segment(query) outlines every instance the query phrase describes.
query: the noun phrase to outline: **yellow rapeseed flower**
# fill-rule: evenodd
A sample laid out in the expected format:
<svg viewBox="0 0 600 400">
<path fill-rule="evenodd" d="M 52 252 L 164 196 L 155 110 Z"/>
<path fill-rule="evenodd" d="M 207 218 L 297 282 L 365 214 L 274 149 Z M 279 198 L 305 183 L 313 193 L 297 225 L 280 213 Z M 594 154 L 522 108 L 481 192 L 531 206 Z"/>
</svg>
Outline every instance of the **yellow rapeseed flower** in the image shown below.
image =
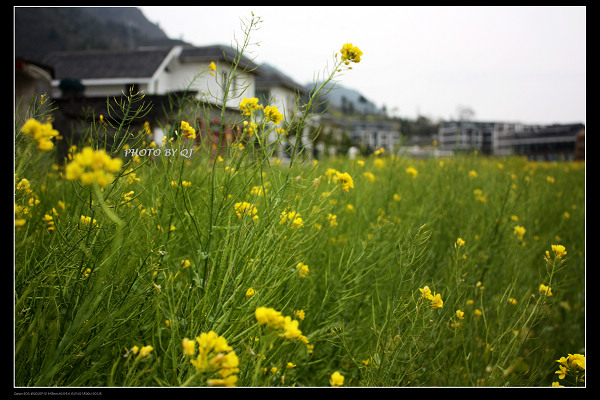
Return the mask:
<svg viewBox="0 0 600 400">
<path fill-rule="evenodd" d="M 551 297 L 552 296 L 551 287 L 547 286 L 543 284 L 540 284 L 539 288 L 539 292 L 547 296 L 547 297 Z"/>
<path fill-rule="evenodd" d="M 562 245 L 552 245 L 551 247 L 553 252 L 555 253 L 556 258 L 560 258 L 564 257 L 567 253 L 566 248 Z"/>
<path fill-rule="evenodd" d="M 410 176 L 411 174 L 412 178 L 416 178 L 418 174 L 418 171 L 413 167 L 409 167 L 405 170 Z"/>
<path fill-rule="evenodd" d="M 442 308 L 443 306 L 443 301 L 441 297 L 441 294 L 437 293 L 439 294 L 434 294 L 432 299 L 431 300 L 431 306 L 434 308 Z"/>
<path fill-rule="evenodd" d="M 303 219 L 301 218 L 299 213 L 295 211 L 291 211 L 287 212 L 283 211 L 280 215 L 280 219 L 279 223 L 282 224 L 286 223 L 287 221 L 291 221 L 291 225 L 290 226 L 291 228 L 298 227 L 303 227 Z"/>
<path fill-rule="evenodd" d="M 185 138 L 190 139 L 195 139 L 196 137 L 196 132 L 194 128 L 190 126 L 188 122 L 184 121 L 181 121 L 180 127 L 182 136 Z"/>
<path fill-rule="evenodd" d="M 329 381 L 331 386 L 336 387 L 342 386 L 344 382 L 344 376 L 337 371 L 335 371 L 331 376 Z"/>
<path fill-rule="evenodd" d="M 297 269 L 300 276 L 304 278 L 305 277 L 306 277 L 309 271 L 309 267 L 305 264 L 301 262 L 300 262 L 296 265 L 296 269 Z"/>
<path fill-rule="evenodd" d="M 302 342 L 306 345 L 308 345 L 308 341 L 306 338 L 298 328 L 299 321 L 293 319 L 289 316 L 284 316 L 281 312 L 269 307 L 258 307 L 255 311 L 255 317 L 259 324 L 260 325 L 265 325 L 271 329 L 278 331 L 284 330 L 279 336 L 289 339 L 296 339 Z"/>
<path fill-rule="evenodd" d="M 361 61 L 361 57 L 363 53 L 359 48 L 351 43 L 347 43 L 343 45 L 340 51 L 342 55 L 341 60 L 345 62 L 347 66 L 350 62 L 358 63 Z"/>
<path fill-rule="evenodd" d="M 376 182 L 375 181 L 375 175 L 373 173 L 369 172 L 365 172 L 364 171 L 363 176 L 372 183 Z"/>
<path fill-rule="evenodd" d="M 147 357 L 149 354 L 153 349 L 153 347 L 149 345 L 142 347 L 139 352 L 139 356 L 140 358 Z"/>
<path fill-rule="evenodd" d="M 271 122 L 276 125 L 280 123 L 283 119 L 283 115 L 278 111 L 277 107 L 273 106 L 266 106 L 264 109 L 264 113 L 267 119 Z"/>
<path fill-rule="evenodd" d="M 263 106 L 259 104 L 258 103 L 258 98 L 243 98 L 239 105 L 240 110 L 242 111 L 243 115 L 250 115 L 255 111 L 263 108 Z"/>
<path fill-rule="evenodd" d="M 77 180 L 84 185 L 88 185 L 97 184 L 102 187 L 105 186 L 114 179 L 113 173 L 120 171 L 122 164 L 122 160 L 118 158 L 111 158 L 104 149 L 95 150 L 90 147 L 84 147 L 82 151 L 74 155 L 72 160 L 65 168 L 65 175 L 67 180 Z"/>
<path fill-rule="evenodd" d="M 526 233 L 526 229 L 523 227 L 519 225 L 518 225 L 514 227 L 514 235 L 515 235 L 521 240 L 522 240 L 525 233 Z"/>
<path fill-rule="evenodd" d="M 337 216 L 333 214 L 329 213 L 328 212 L 327 219 L 329 222 L 330 226 L 337 226 L 338 224 L 337 220 Z"/>
<path fill-rule="evenodd" d="M 340 186 L 342 190 L 348 192 L 350 188 L 354 188 L 354 183 L 352 178 L 351 175 L 346 172 L 342 173 L 336 171 L 336 173 L 335 177 L 336 181 Z"/>
<path fill-rule="evenodd" d="M 298 329 L 299 321 L 293 319 L 289 316 L 285 316 L 284 319 L 284 331 L 283 336 L 288 339 L 293 339 L 298 338 L 301 334 L 302 336 L 302 332 Z"/>
<path fill-rule="evenodd" d="M 80 221 L 83 225 L 88 226 L 90 225 L 90 222 L 93 226 L 97 226 L 97 220 L 92 218 L 88 216 L 81 215 L 80 217 Z"/>
<path fill-rule="evenodd" d="M 260 325 L 267 325 L 269 328 L 277 330 L 282 329 L 284 325 L 284 317 L 281 313 L 272 308 L 266 307 L 258 307 L 255 311 L 255 317 L 259 324 Z"/>
<path fill-rule="evenodd" d="M 325 173 L 325 175 L 327 178 L 329 182 L 333 179 L 335 179 L 336 175 L 340 172 L 333 168 L 328 168 Z"/>
<path fill-rule="evenodd" d="M 187 338 L 182 339 L 183 352 L 185 356 L 194 356 L 195 354 L 195 342 L 193 339 L 191 340 Z"/>
<path fill-rule="evenodd" d="M 252 216 L 256 214 L 258 212 L 257 211 L 256 207 L 252 204 L 245 202 L 239 202 L 234 204 L 234 208 L 236 215 L 240 218 L 241 218 L 246 215 Z"/>
<path fill-rule="evenodd" d="M 24 134 L 29 135 L 38 143 L 38 149 L 44 151 L 50 150 L 55 146 L 51 139 L 58 136 L 59 132 L 53 128 L 51 123 L 42 123 L 36 120 L 37 119 L 29 118 L 24 124 L 21 129 Z"/>
<path fill-rule="evenodd" d="M 419 288 L 420 292 L 422 293 L 422 297 L 426 299 L 431 300 L 433 299 L 433 296 L 429 287 L 427 286 L 422 287 L 424 288 Z"/>
<path fill-rule="evenodd" d="M 232 347 L 228 345 L 227 340 L 213 331 L 203 332 L 193 340 L 185 339 L 182 342 L 184 355 L 192 357 L 196 354 L 195 346 L 197 343 L 197 357 L 190 360 L 198 372 L 216 372 L 218 378 L 214 379 L 210 379 L 206 382 L 210 385 L 229 386 L 235 386 L 237 379 L 236 375 L 239 371 L 239 360 L 235 352 Z"/>
<path fill-rule="evenodd" d="M 46 221 L 47 225 L 47 230 L 50 231 L 54 230 L 54 223 L 52 215 L 46 214 L 44 216 L 44 221 Z"/>
<path fill-rule="evenodd" d="M 578 368 L 582 370 L 585 370 L 585 356 L 581 354 L 568 354 L 567 361 L 569 368 L 573 369 L 574 368 Z"/>
</svg>

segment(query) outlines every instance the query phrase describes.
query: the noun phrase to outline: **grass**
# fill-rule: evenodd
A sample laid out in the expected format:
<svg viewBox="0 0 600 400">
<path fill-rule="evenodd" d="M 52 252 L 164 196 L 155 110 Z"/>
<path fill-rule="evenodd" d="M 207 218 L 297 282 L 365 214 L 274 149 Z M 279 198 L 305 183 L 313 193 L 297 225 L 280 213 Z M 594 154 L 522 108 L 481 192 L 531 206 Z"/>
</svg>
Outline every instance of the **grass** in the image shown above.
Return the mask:
<svg viewBox="0 0 600 400">
<path fill-rule="evenodd" d="M 554 382 L 574 386 L 574 368 L 560 381 L 555 373 L 559 357 L 585 352 L 585 164 L 572 162 L 539 163 L 515 157 L 497 159 L 470 154 L 444 159 L 415 159 L 378 152 L 368 157 L 309 160 L 291 131 L 293 153 L 290 163 L 276 159 L 266 144 L 267 134 L 276 128 L 256 111 L 245 117 L 258 125 L 254 133 L 219 145 L 225 150 L 217 156 L 206 139 L 196 142 L 180 137 L 155 148 L 144 132 L 109 115 L 104 122 L 92 124 L 84 141 L 72 148 L 66 160 L 59 160 L 56 148 L 44 151 L 21 128 L 25 118 L 17 116 L 15 130 L 14 334 L 16 387 L 201 386 L 225 384 L 221 379 L 234 375 L 236 386 L 330 386 L 333 372 L 343 375 L 343 386 L 549 386 Z M 88 144 L 123 162 L 108 182 L 84 182 L 70 174 L 68 166 Z M 200 335 L 214 330 L 231 349 L 205 353 L 204 369 L 192 365 L 201 348 L 192 357 L 183 353 L 184 337 L 211 347 Z M 112 107 L 130 119 L 143 121 L 146 104 L 141 93 L 130 93 Z M 259 307 L 272 308 L 283 325 L 273 328 L 259 317 Z M 292 125 L 300 132 L 319 96 L 315 94 Z M 27 114 L 42 122 L 48 117 L 34 100 Z M 127 149 L 161 149 L 155 156 L 133 157 Z M 420 291 L 426 286 L 444 301 L 438 308 Z M 236 214 L 242 202 L 254 205 L 256 213 Z M 237 365 L 227 370 L 223 355 L 234 352 Z M 333 80 L 345 63 L 338 59 L 327 80 Z M 338 173 L 349 173 L 354 187 L 343 186 Z M 567 255 L 557 254 L 552 245 L 564 245 Z M 182 149 L 194 149 L 192 158 L 180 156 Z M 296 319 L 301 335 L 286 324 Z M 552 293 L 540 291 L 540 283 L 550 287 Z M 115 140 L 104 140 L 112 130 Z M 516 225 L 526 229 L 521 238 Z"/>
</svg>

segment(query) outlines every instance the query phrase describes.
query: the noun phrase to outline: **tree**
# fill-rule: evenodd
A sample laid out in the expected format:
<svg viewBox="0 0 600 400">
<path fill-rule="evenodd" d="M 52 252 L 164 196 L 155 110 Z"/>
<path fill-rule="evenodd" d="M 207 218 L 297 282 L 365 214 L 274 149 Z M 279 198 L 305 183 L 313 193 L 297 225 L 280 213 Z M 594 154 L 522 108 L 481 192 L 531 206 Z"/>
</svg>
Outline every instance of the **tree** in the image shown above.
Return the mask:
<svg viewBox="0 0 600 400">
<path fill-rule="evenodd" d="M 472 107 L 459 105 L 458 107 L 457 105 L 457 117 L 459 121 L 471 121 L 474 119 L 475 113 L 473 109 L 471 108 Z"/>
</svg>

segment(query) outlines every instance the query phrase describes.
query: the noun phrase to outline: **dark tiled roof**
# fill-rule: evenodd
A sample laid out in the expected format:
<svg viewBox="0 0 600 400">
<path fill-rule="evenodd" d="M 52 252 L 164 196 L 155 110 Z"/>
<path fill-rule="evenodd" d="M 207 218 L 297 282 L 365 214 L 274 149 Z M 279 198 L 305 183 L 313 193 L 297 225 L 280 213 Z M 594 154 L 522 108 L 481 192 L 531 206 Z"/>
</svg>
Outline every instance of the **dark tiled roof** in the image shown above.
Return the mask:
<svg viewBox="0 0 600 400">
<path fill-rule="evenodd" d="M 230 47 L 222 45 L 213 45 L 211 46 L 204 46 L 200 47 L 188 46 L 184 47 L 179 57 L 180 61 L 216 61 L 223 60 L 230 63 L 233 63 L 237 54 L 235 50 Z M 240 66 L 248 70 L 256 70 L 257 65 L 243 55 L 240 61 Z"/>
<path fill-rule="evenodd" d="M 152 76 L 170 51 L 170 47 L 163 48 L 152 48 L 136 50 L 110 51 L 86 51 L 53 53 L 44 58 L 44 63 L 53 67 L 55 72 L 55 78 L 60 80 L 65 78 L 88 79 L 140 78 L 148 78 Z"/>
<path fill-rule="evenodd" d="M 257 87 L 265 86 L 280 85 L 288 88 L 294 91 L 298 91 L 301 95 L 309 92 L 303 87 L 297 83 L 291 78 L 275 68 L 266 64 L 262 64 L 258 70 L 260 75 L 255 78 Z"/>
<path fill-rule="evenodd" d="M 156 48 L 142 48 L 135 50 L 109 51 L 80 51 L 52 53 L 44 59 L 44 63 L 53 67 L 55 71 L 55 77 L 59 80 L 66 78 L 85 79 L 145 78 L 149 78 L 153 75 L 169 53 L 173 47 L 158 47 Z M 231 63 L 235 59 L 236 53 L 231 47 L 219 45 L 200 47 L 187 46 L 183 48 L 179 58 L 182 62 L 189 61 L 216 61 L 223 60 Z M 239 66 L 248 70 L 255 70 L 257 65 L 243 56 Z"/>
</svg>

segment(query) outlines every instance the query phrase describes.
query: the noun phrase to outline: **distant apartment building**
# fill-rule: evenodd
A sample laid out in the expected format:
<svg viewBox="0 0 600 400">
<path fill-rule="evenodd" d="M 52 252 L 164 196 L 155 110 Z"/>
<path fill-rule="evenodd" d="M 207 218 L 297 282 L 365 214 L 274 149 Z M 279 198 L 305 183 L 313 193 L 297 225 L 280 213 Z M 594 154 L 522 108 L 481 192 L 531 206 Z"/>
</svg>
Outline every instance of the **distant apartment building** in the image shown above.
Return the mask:
<svg viewBox="0 0 600 400">
<path fill-rule="evenodd" d="M 575 160 L 577 137 L 584 135 L 585 128 L 583 124 L 541 125 L 531 125 L 519 123 L 458 121 L 441 122 L 438 134 L 438 142 L 441 150 L 453 151 L 457 153 L 477 150 L 481 154 L 499 156 L 520 155 L 532 160 Z"/>
<path fill-rule="evenodd" d="M 400 127 L 398 121 L 386 119 L 378 119 L 374 120 L 356 120 L 352 122 L 350 133 L 351 142 L 356 146 L 363 147 L 373 151 L 377 149 L 383 149 L 390 153 L 395 152 L 400 144 Z"/>
<path fill-rule="evenodd" d="M 316 137 L 315 156 L 325 153 L 332 155 L 339 152 L 346 153 L 351 147 L 363 154 L 369 154 L 378 149 L 383 149 L 390 154 L 396 152 L 400 143 L 400 124 L 398 120 L 375 117 L 358 118 L 345 116 L 341 117 L 325 113 L 311 118 L 310 125 L 312 130 L 319 133 Z"/>
</svg>

